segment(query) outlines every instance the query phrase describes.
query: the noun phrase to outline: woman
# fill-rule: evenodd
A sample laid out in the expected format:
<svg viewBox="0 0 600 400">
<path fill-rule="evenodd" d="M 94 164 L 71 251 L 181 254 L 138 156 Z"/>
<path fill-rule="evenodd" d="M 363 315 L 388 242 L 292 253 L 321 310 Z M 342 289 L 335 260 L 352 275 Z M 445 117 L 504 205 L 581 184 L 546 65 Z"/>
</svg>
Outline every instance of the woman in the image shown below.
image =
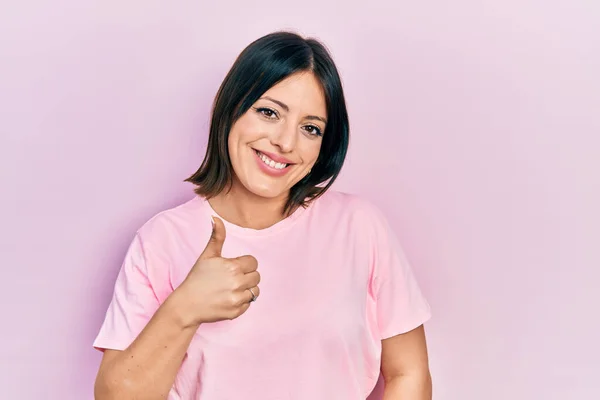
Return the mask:
<svg viewBox="0 0 600 400">
<path fill-rule="evenodd" d="M 347 151 L 349 130 L 344 95 L 336 67 L 322 43 L 279 31 L 256 40 L 240 54 L 218 91 L 214 105 L 206 156 L 198 171 L 187 180 L 197 185 L 196 198 L 155 216 L 139 229 L 126 255 L 105 320 L 94 346 L 104 352 L 95 387 L 96 399 L 300 400 L 365 399 L 375 386 L 381 369 L 386 385 L 384 399 L 422 400 L 432 398 L 423 323 L 430 317 L 429 308 L 394 237 L 381 213 L 367 202 L 355 196 L 327 190 L 340 172 Z"/>
</svg>

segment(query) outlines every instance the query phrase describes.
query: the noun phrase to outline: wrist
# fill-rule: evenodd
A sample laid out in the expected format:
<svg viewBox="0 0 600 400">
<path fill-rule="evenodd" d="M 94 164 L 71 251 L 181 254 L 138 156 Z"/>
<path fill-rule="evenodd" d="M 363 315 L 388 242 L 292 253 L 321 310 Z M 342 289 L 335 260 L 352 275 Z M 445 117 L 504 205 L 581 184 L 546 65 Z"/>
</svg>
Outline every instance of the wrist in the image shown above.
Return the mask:
<svg viewBox="0 0 600 400">
<path fill-rule="evenodd" d="M 181 286 L 175 289 L 167 299 L 164 304 L 176 325 L 182 329 L 187 329 L 192 328 L 197 329 L 200 324 L 193 315 L 190 309 L 190 307 L 184 288 Z"/>
</svg>

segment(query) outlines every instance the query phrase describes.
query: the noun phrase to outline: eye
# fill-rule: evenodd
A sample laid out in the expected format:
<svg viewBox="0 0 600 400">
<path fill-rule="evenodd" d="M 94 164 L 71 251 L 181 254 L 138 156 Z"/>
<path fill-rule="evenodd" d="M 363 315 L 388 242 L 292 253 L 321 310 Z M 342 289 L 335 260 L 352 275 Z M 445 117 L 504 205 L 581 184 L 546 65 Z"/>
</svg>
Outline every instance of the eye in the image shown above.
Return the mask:
<svg viewBox="0 0 600 400">
<path fill-rule="evenodd" d="M 303 127 L 307 133 L 311 134 L 309 135 L 321 136 L 323 135 L 322 131 L 316 126 L 312 125 L 307 125 Z"/>
<path fill-rule="evenodd" d="M 255 108 L 256 112 L 262 115 L 268 119 L 275 119 L 279 116 L 278 115 L 276 111 L 272 109 L 264 107 L 260 107 L 262 108 Z"/>
</svg>

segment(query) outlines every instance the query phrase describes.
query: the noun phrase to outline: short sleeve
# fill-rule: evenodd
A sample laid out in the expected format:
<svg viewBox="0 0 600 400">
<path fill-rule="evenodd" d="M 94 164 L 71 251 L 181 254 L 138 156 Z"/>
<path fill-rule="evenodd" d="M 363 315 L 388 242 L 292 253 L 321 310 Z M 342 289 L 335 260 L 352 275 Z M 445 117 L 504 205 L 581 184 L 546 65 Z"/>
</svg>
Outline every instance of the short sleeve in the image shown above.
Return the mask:
<svg viewBox="0 0 600 400">
<path fill-rule="evenodd" d="M 144 328 L 160 305 L 148 277 L 148 268 L 145 254 L 139 234 L 136 234 L 128 249 L 115 283 L 114 292 L 103 323 L 93 345 L 98 350 L 110 349 L 123 350 L 128 347 Z"/>
<path fill-rule="evenodd" d="M 397 237 L 380 211 L 376 210 L 374 225 L 374 236 L 372 254 L 373 267 L 372 284 L 372 290 L 376 306 L 376 316 L 381 339 L 387 338 L 413 330 L 427 321 L 431 316 L 430 305 L 424 296 L 404 251 L 399 242 Z"/>
</svg>

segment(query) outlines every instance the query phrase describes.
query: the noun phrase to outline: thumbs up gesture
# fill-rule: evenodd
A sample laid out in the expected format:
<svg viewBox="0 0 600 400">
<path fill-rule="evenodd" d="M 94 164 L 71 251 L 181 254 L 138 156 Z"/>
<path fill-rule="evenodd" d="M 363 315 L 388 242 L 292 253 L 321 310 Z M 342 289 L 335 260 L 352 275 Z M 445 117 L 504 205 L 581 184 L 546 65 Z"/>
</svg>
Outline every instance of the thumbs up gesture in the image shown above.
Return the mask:
<svg viewBox="0 0 600 400">
<path fill-rule="evenodd" d="M 183 282 L 177 290 L 186 298 L 186 311 L 194 325 L 225 320 L 235 319 L 247 311 L 253 301 L 261 294 L 258 285 L 260 281 L 260 275 L 257 269 L 257 261 L 253 256 L 245 255 L 235 258 L 222 258 L 221 253 L 226 235 L 225 227 L 221 219 L 214 217 L 212 233 L 208 243 Z"/>
</svg>

